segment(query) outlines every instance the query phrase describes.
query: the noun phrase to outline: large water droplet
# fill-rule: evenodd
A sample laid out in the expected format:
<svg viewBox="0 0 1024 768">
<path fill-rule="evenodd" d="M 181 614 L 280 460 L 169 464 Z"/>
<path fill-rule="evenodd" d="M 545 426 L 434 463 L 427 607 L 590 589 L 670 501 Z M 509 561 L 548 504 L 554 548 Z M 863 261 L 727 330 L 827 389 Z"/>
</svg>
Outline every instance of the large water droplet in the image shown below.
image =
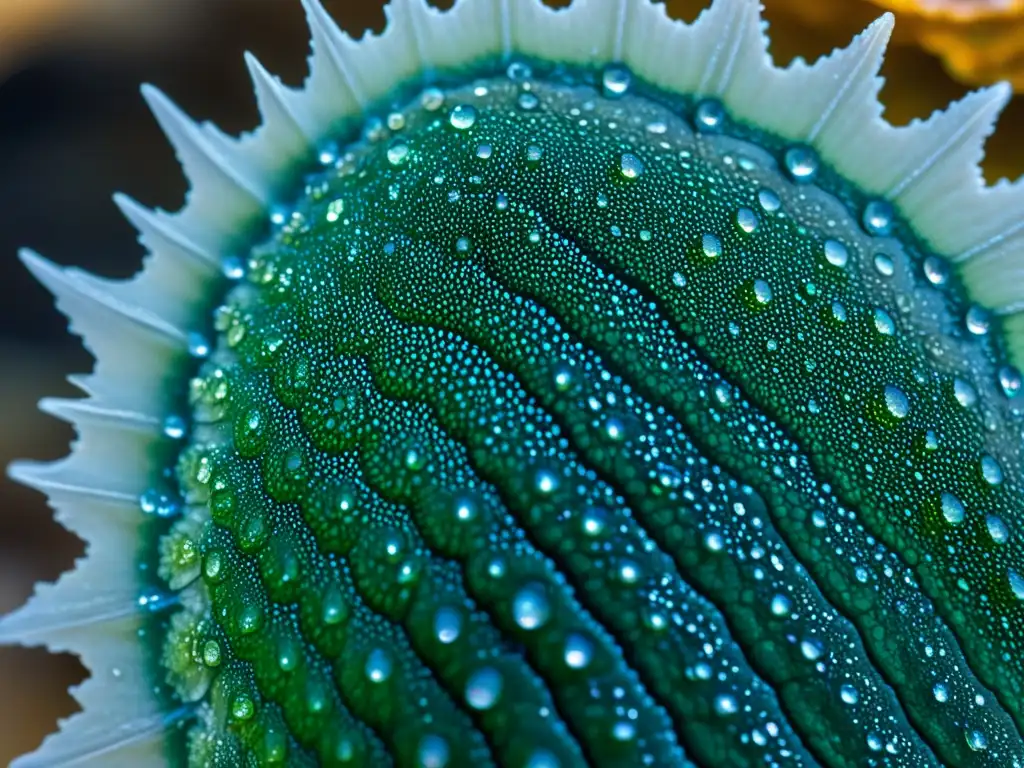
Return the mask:
<svg viewBox="0 0 1024 768">
<path fill-rule="evenodd" d="M 1013 398 L 1021 391 L 1022 385 L 1022 377 L 1021 373 L 1017 368 L 1010 366 L 1004 366 L 999 370 L 998 377 L 1000 386 L 1005 396 L 1009 398 Z"/>
<path fill-rule="evenodd" d="M 862 222 L 865 229 L 869 234 L 877 236 L 885 236 L 891 233 L 894 221 L 894 212 L 892 207 L 888 202 L 881 200 L 875 200 L 868 203 L 863 212 Z"/>
<path fill-rule="evenodd" d="M 702 250 L 705 256 L 710 259 L 716 259 L 720 257 L 722 253 L 722 245 L 721 241 L 715 234 L 709 233 L 705 233 L 702 237 Z"/>
<path fill-rule="evenodd" d="M 467 683 L 465 691 L 465 696 L 468 704 L 476 710 L 487 710 L 494 706 L 501 692 L 503 685 L 502 677 L 498 671 L 492 667 L 483 667 L 472 674 Z"/>
<path fill-rule="evenodd" d="M 845 267 L 849 259 L 849 251 L 843 243 L 830 239 L 824 242 L 823 247 L 823 252 L 825 259 L 829 264 L 838 268 Z"/>
<path fill-rule="evenodd" d="M 944 517 L 950 524 L 956 525 L 962 522 L 965 516 L 965 509 L 961 501 L 954 495 L 950 493 L 943 493 L 941 496 L 941 510 Z"/>
<path fill-rule="evenodd" d="M 972 335 L 981 336 L 987 334 L 990 326 L 990 315 L 984 308 L 974 305 L 969 308 L 965 316 L 965 325 L 967 329 Z"/>
<path fill-rule="evenodd" d="M 518 591 L 513 598 L 512 607 L 513 617 L 517 625 L 528 631 L 537 629 L 544 625 L 549 618 L 550 608 L 543 586 L 539 584 L 529 584 Z"/>
<path fill-rule="evenodd" d="M 374 649 L 368 656 L 365 667 L 365 673 L 368 679 L 374 683 L 381 683 L 385 681 L 390 677 L 392 670 L 392 662 L 390 656 L 382 649 Z"/>
<path fill-rule="evenodd" d="M 986 525 L 988 532 L 994 543 L 999 544 L 1004 544 L 1008 540 L 1010 533 L 1006 524 L 1001 518 L 994 514 L 989 514 L 986 518 Z"/>
<path fill-rule="evenodd" d="M 940 703 L 944 703 L 948 701 L 948 688 L 946 684 L 942 682 L 938 682 L 934 684 L 932 691 L 935 700 Z"/>
<path fill-rule="evenodd" d="M 620 65 L 607 66 L 602 74 L 602 87 L 604 94 L 607 98 L 618 98 L 624 95 L 629 90 L 632 80 L 630 71 L 626 68 Z"/>
<path fill-rule="evenodd" d="M 851 705 L 856 704 L 859 698 L 859 694 L 857 690 L 853 685 L 846 683 L 841 686 L 840 691 L 841 700 L 845 703 Z"/>
<path fill-rule="evenodd" d="M 417 751 L 417 759 L 419 768 L 445 768 L 449 765 L 450 751 L 448 743 L 444 738 L 435 734 L 428 734 L 421 738 Z"/>
<path fill-rule="evenodd" d="M 734 714 L 738 711 L 738 705 L 735 698 L 731 695 L 726 694 L 722 694 L 715 697 L 713 705 L 716 713 L 722 716 L 726 716 Z"/>
<path fill-rule="evenodd" d="M 477 109 L 471 105 L 465 104 L 455 105 L 449 116 L 449 120 L 451 125 L 458 130 L 466 130 L 470 128 L 475 124 L 477 117 Z"/>
<path fill-rule="evenodd" d="M 644 173 L 644 166 L 642 161 L 635 155 L 631 153 L 623 153 L 620 157 L 620 172 L 623 177 L 632 180 L 638 179 Z"/>
<path fill-rule="evenodd" d="M 449 644 L 457 640 L 461 632 L 462 620 L 461 614 L 455 609 L 451 607 L 446 606 L 438 609 L 435 614 L 434 619 L 434 629 L 437 639 L 443 644 Z"/>
<path fill-rule="evenodd" d="M 1008 579 L 1011 589 L 1015 597 L 1019 600 L 1024 600 L 1024 578 L 1016 571 L 1012 569 L 1008 569 Z"/>
<path fill-rule="evenodd" d="M 981 457 L 979 466 L 982 477 L 986 483 L 993 486 L 1001 484 L 1004 479 L 1003 471 L 996 458 L 988 454 L 986 454 Z"/>
<path fill-rule="evenodd" d="M 905 393 L 898 387 L 891 385 L 887 385 L 884 389 L 884 396 L 886 407 L 890 414 L 898 419 L 903 419 L 908 415 L 910 406 L 909 400 Z"/>
<path fill-rule="evenodd" d="M 593 654 L 593 644 L 589 639 L 578 633 L 572 633 L 566 639 L 564 657 L 566 665 L 573 669 L 582 669 L 589 665 Z"/>
<path fill-rule="evenodd" d="M 695 112 L 695 122 L 697 129 L 703 132 L 714 133 L 720 132 L 724 126 L 725 116 L 725 111 L 722 105 L 718 100 L 712 99 L 707 99 L 700 102 L 697 106 Z"/>
<path fill-rule="evenodd" d="M 784 164 L 792 179 L 797 182 L 811 182 L 816 176 L 819 166 L 818 158 L 815 151 L 805 146 L 795 146 L 787 150 L 784 157 Z"/>
<path fill-rule="evenodd" d="M 988 745 L 987 739 L 983 732 L 976 729 L 972 729 L 965 732 L 965 736 L 969 747 L 974 751 L 983 751 L 987 749 Z"/>
</svg>

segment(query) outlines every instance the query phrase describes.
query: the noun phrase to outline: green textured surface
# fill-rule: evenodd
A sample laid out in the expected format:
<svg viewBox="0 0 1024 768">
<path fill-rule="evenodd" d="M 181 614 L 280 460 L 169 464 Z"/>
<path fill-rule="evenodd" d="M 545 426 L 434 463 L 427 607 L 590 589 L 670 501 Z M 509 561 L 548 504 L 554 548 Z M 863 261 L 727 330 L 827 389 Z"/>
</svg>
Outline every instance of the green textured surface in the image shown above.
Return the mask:
<svg viewBox="0 0 1024 768">
<path fill-rule="evenodd" d="M 1024 582 L 1021 549 L 1020 420 L 999 384 L 996 333 L 972 334 L 955 277 L 938 286 L 934 262 L 892 238 L 870 237 L 843 203 L 813 186 L 792 184 L 767 151 L 721 134 L 695 135 L 680 117 L 642 97 L 601 98 L 590 88 L 499 78 L 417 102 L 308 182 L 300 200 L 249 256 L 245 278 L 216 313 L 218 349 L 191 387 L 193 431 L 177 470 L 188 512 L 162 544 L 164 576 L 186 593 L 163 656 L 178 694 L 203 704 L 188 747 L 193 765 L 625 766 L 886 765 L 1022 765 Z"/>
</svg>

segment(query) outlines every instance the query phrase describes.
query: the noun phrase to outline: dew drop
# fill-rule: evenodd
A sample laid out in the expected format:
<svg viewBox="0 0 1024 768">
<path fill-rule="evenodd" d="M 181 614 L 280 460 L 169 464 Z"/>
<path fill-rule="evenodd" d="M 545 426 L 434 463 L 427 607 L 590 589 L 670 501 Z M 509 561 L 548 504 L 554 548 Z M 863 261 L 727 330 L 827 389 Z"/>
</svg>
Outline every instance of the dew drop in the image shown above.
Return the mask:
<svg viewBox="0 0 1024 768">
<path fill-rule="evenodd" d="M 458 130 L 466 130 L 470 128 L 475 124 L 477 117 L 477 109 L 471 105 L 465 104 L 461 104 L 454 107 L 449 116 L 449 120 L 451 125 Z"/>
<path fill-rule="evenodd" d="M 784 164 L 792 179 L 797 182 L 810 182 L 814 180 L 818 171 L 819 163 L 816 153 L 807 146 L 794 146 L 787 150 L 784 157 Z"/>
<path fill-rule="evenodd" d="M 845 267 L 849 259 L 849 252 L 845 245 L 838 241 L 830 239 L 824 242 L 823 248 L 823 252 L 825 259 L 829 264 L 838 268 Z"/>
<path fill-rule="evenodd" d="M 695 112 L 695 121 L 697 128 L 703 132 L 714 133 L 721 131 L 725 120 L 725 112 L 721 103 L 714 99 L 707 99 L 700 102 L 697 106 Z"/>
<path fill-rule="evenodd" d="M 840 691 L 840 697 L 843 702 L 850 705 L 856 704 L 859 699 L 859 694 L 857 690 L 853 685 L 846 683 L 841 686 Z"/>
<path fill-rule="evenodd" d="M 974 305 L 969 308 L 965 316 L 965 325 L 967 329 L 972 335 L 981 336 L 987 334 L 990 326 L 990 320 L 989 313 L 980 306 Z"/>
<path fill-rule="evenodd" d="M 880 308 L 876 308 L 873 313 L 874 328 L 879 335 L 886 336 L 893 336 L 896 330 L 895 323 L 893 319 L 887 312 Z"/>
<path fill-rule="evenodd" d="M 965 516 L 965 509 L 961 501 L 954 495 L 950 493 L 942 493 L 940 502 L 942 514 L 947 521 L 951 524 L 956 525 L 962 522 Z"/>
<path fill-rule="evenodd" d="M 554 754 L 545 749 L 536 749 L 531 754 L 523 768 L 560 768 L 560 762 Z"/>
<path fill-rule="evenodd" d="M 758 193 L 758 201 L 763 210 L 770 213 L 777 211 L 781 206 L 781 200 L 775 192 L 766 188 L 761 188 Z"/>
<path fill-rule="evenodd" d="M 387 159 L 392 166 L 399 166 L 405 163 L 408 159 L 410 152 L 408 144 L 403 141 L 399 141 L 392 144 L 387 151 Z"/>
<path fill-rule="evenodd" d="M 983 732 L 977 729 L 973 729 L 966 732 L 965 734 L 968 746 L 974 751 L 983 751 L 987 749 L 988 745 L 987 739 Z"/>
<path fill-rule="evenodd" d="M 738 227 L 744 232 L 750 234 L 756 230 L 759 224 L 757 216 L 753 210 L 745 207 L 740 207 L 736 214 L 736 222 Z"/>
<path fill-rule="evenodd" d="M 520 589 L 513 598 L 512 607 L 513 618 L 518 626 L 528 631 L 540 628 L 547 622 L 550 614 L 550 609 L 547 597 L 542 586 L 538 584 L 530 584 Z"/>
<path fill-rule="evenodd" d="M 539 100 L 537 96 L 529 91 L 519 96 L 517 102 L 518 106 L 525 111 L 531 111 L 535 109 L 539 106 Z"/>
<path fill-rule="evenodd" d="M 392 670 L 392 663 L 388 654 L 383 649 L 374 649 L 368 656 L 365 667 L 365 673 L 367 678 L 374 683 L 381 683 L 386 681 L 390 677 Z"/>
<path fill-rule="evenodd" d="M 738 711 L 738 705 L 735 698 L 731 695 L 727 694 L 722 694 L 715 697 L 714 702 L 714 708 L 717 714 L 721 716 L 726 716 L 734 714 Z"/>
<path fill-rule="evenodd" d="M 215 640 L 211 639 L 206 641 L 203 647 L 203 651 L 202 656 L 204 664 L 209 667 L 215 667 L 220 664 L 222 655 L 219 643 Z"/>
<path fill-rule="evenodd" d="M 953 393 L 956 400 L 963 408 L 970 408 L 977 402 L 977 394 L 972 385 L 960 378 L 955 378 L 953 384 Z"/>
<path fill-rule="evenodd" d="M 1012 569 L 1008 569 L 1008 579 L 1011 590 L 1017 599 L 1024 601 L 1024 578 L 1016 571 Z"/>
<path fill-rule="evenodd" d="M 1001 467 L 997 460 L 991 455 L 984 454 L 980 460 L 980 469 L 981 475 L 985 482 L 993 486 L 1001 484 L 1005 478 Z"/>
<path fill-rule="evenodd" d="M 792 602 L 787 596 L 780 594 L 773 596 L 771 603 L 771 610 L 774 615 L 781 617 L 790 615 L 792 608 Z"/>
<path fill-rule="evenodd" d="M 450 751 L 448 743 L 444 738 L 435 734 L 428 734 L 421 738 L 417 750 L 418 768 L 445 768 L 449 765 Z"/>
<path fill-rule="evenodd" d="M 644 166 L 641 160 L 635 155 L 631 153 L 623 153 L 620 157 L 620 172 L 623 177 L 632 180 L 638 179 L 644 173 Z"/>
<path fill-rule="evenodd" d="M 573 669 L 583 669 L 589 665 L 593 655 L 593 645 L 591 641 L 584 636 L 578 633 L 571 633 L 566 640 L 564 652 L 564 659 L 567 666 Z"/>
<path fill-rule="evenodd" d="M 891 233 L 894 221 L 894 212 L 892 207 L 888 202 L 881 200 L 875 200 L 868 203 L 863 212 L 862 221 L 864 228 L 868 234 L 876 236 L 885 236 Z"/>
<path fill-rule="evenodd" d="M 886 277 L 889 277 L 893 275 L 895 270 L 895 265 L 893 259 L 889 256 L 883 253 L 879 253 L 874 256 L 873 263 L 878 273 Z"/>
<path fill-rule="evenodd" d="M 501 692 L 503 685 L 502 678 L 499 672 L 492 667 L 483 667 L 472 674 L 467 683 L 465 691 L 465 696 L 468 704 L 476 710 L 487 710 L 494 706 Z"/>
<path fill-rule="evenodd" d="M 986 525 L 988 533 L 995 544 L 1005 544 L 1009 537 L 1009 530 L 1006 524 L 1001 518 L 994 514 L 989 514 L 986 518 Z"/>
<path fill-rule="evenodd" d="M 949 268 L 947 263 L 939 257 L 929 256 L 924 260 L 923 267 L 925 276 L 929 283 L 936 286 L 940 286 L 945 284 L 949 277 Z"/>
<path fill-rule="evenodd" d="M 1021 391 L 1022 385 L 1022 377 L 1021 373 L 1017 368 L 1010 366 L 1004 366 L 999 370 L 998 375 L 999 383 L 1004 395 L 1008 398 L 1013 398 Z"/>
<path fill-rule="evenodd" d="M 823 655 L 825 648 L 821 641 L 815 638 L 811 638 L 801 641 L 800 645 L 801 653 L 807 660 L 814 661 L 818 659 Z"/>
<path fill-rule="evenodd" d="M 702 250 L 705 256 L 710 259 L 716 259 L 720 257 L 722 253 L 722 244 L 720 240 L 715 234 L 709 233 L 705 233 L 702 237 Z"/>
<path fill-rule="evenodd" d="M 632 80 L 630 71 L 625 67 L 618 65 L 607 66 L 602 74 L 602 86 L 604 94 L 607 98 L 618 98 L 626 94 L 630 87 Z"/>
<path fill-rule="evenodd" d="M 891 385 L 887 385 L 884 389 L 884 396 L 886 407 L 890 414 L 898 419 L 904 419 L 908 415 L 910 406 L 909 400 L 905 393 L 898 387 Z"/>
<path fill-rule="evenodd" d="M 166 437 L 175 440 L 179 440 L 183 438 L 187 431 L 187 425 L 185 421 L 182 417 L 175 415 L 171 415 L 164 420 L 163 427 L 163 432 Z"/>
<path fill-rule="evenodd" d="M 941 682 L 936 682 L 932 689 L 933 696 L 938 703 L 944 703 L 948 701 L 948 688 L 946 684 Z"/>
<path fill-rule="evenodd" d="M 434 630 L 436 638 L 443 644 L 450 644 L 458 639 L 461 631 L 462 619 L 460 614 L 456 609 L 446 606 L 438 609 L 434 616 Z"/>
</svg>

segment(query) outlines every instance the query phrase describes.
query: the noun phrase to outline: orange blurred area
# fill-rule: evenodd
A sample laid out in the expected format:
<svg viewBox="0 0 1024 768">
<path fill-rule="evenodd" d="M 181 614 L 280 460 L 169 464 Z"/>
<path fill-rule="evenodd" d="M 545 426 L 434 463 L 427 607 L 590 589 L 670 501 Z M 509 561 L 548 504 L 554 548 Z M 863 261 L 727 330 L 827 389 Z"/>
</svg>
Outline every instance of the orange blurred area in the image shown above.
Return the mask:
<svg viewBox="0 0 1024 768">
<path fill-rule="evenodd" d="M 16 258 L 17 247 L 28 244 L 59 263 L 79 265 L 108 276 L 126 276 L 137 270 L 142 252 L 109 198 L 118 189 L 149 205 L 178 209 L 186 187 L 171 152 L 137 94 L 138 83 L 149 81 L 161 87 L 198 119 L 211 119 L 233 132 L 252 127 L 257 117 L 241 53 L 248 48 L 291 85 L 300 82 L 306 70 L 307 40 L 299 0 L 0 0 L 0 466 L 19 456 L 50 460 L 65 454 L 73 431 L 34 409 L 39 396 L 74 395 L 65 374 L 89 369 L 90 359 L 68 335 L 47 294 L 32 282 Z M 764 0 L 776 60 L 785 64 L 798 55 L 810 60 L 846 43 L 887 5 L 900 13 L 894 44 L 884 69 L 886 114 L 896 124 L 925 115 L 966 91 L 948 72 L 986 79 L 1021 65 L 1016 52 L 1024 38 L 1015 21 L 928 17 L 914 10 L 923 0 Z M 65 688 L 85 675 L 76 659 L 33 649 L 0 648 L 0 766 L 34 746 L 76 707 Z M 55 579 L 81 552 L 81 543 L 54 523 L 42 496 L 0 478 L 0 613 L 25 601 L 35 581 Z M 1024 99 L 1017 97 L 1004 115 L 998 135 L 989 143 L 988 177 L 1018 176 L 1024 168 Z M 383 27 L 382 0 L 323 0 L 345 29 L 356 35 Z M 692 20 L 708 0 L 667 0 L 671 13 Z M 1013 0 L 1016 14 L 1024 2 Z"/>
</svg>

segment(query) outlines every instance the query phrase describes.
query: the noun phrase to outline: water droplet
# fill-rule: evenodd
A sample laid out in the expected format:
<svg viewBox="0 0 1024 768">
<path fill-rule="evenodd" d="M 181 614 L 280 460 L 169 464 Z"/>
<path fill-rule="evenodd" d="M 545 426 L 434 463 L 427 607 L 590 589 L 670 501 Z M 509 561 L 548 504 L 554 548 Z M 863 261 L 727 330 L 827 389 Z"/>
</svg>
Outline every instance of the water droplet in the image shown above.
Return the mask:
<svg viewBox="0 0 1024 768">
<path fill-rule="evenodd" d="M 404 164 L 408 159 L 410 152 L 408 144 L 403 141 L 397 141 L 390 146 L 387 151 L 387 158 L 390 164 L 394 166 L 398 166 Z"/>
<path fill-rule="evenodd" d="M 797 182 L 812 182 L 818 171 L 819 163 L 817 155 L 811 148 L 804 146 L 794 146 L 787 150 L 784 157 L 784 164 L 792 179 Z"/>
<path fill-rule="evenodd" d="M 839 301 L 834 301 L 831 306 L 832 314 L 834 320 L 840 323 L 845 323 L 847 320 L 847 315 L 845 307 Z"/>
<path fill-rule="evenodd" d="M 195 332 L 190 332 L 187 338 L 189 354 L 193 357 L 201 359 L 206 358 L 210 353 L 211 349 L 208 341 L 201 333 Z"/>
<path fill-rule="evenodd" d="M 557 476 L 547 470 L 541 470 L 536 474 L 535 483 L 536 489 L 541 493 L 546 495 L 555 491 L 559 485 Z"/>
<path fill-rule="evenodd" d="M 951 524 L 956 525 L 962 522 L 966 514 L 965 509 L 961 501 L 954 495 L 950 493 L 942 493 L 940 502 L 942 514 L 947 521 Z"/>
<path fill-rule="evenodd" d="M 461 104 L 454 107 L 449 116 L 449 120 L 451 125 L 458 130 L 466 130 L 470 128 L 475 124 L 477 117 L 477 109 L 471 105 L 465 104 Z"/>
<path fill-rule="evenodd" d="M 1008 579 L 1011 589 L 1015 597 L 1019 600 L 1024 600 L 1024 578 L 1016 571 L 1012 569 L 1008 569 Z"/>
<path fill-rule="evenodd" d="M 1008 398 L 1013 398 L 1021 391 L 1022 385 L 1022 377 L 1021 373 L 1017 368 L 1010 366 L 1004 366 L 999 370 L 998 375 L 999 383 L 1004 395 Z"/>
<path fill-rule="evenodd" d="M 514 61 L 509 64 L 506 70 L 506 75 L 508 79 L 514 82 L 523 82 L 530 79 L 533 75 L 532 68 L 524 62 Z"/>
<path fill-rule="evenodd" d="M 539 584 L 529 584 L 518 591 L 513 598 L 512 609 L 513 618 L 518 626 L 529 631 L 537 629 L 546 623 L 550 614 L 549 604 L 543 586 Z"/>
<path fill-rule="evenodd" d="M 732 695 L 725 694 L 721 694 L 715 697 L 713 705 L 716 713 L 722 716 L 726 716 L 734 714 L 738 711 L 738 706 L 736 700 Z"/>
<path fill-rule="evenodd" d="M 462 620 L 461 614 L 454 608 L 445 606 L 438 609 L 434 616 L 434 629 L 437 639 L 443 644 L 449 644 L 457 640 L 461 632 Z"/>
<path fill-rule="evenodd" d="M 898 387 L 891 385 L 887 385 L 884 389 L 884 398 L 887 409 L 891 415 L 898 419 L 903 419 L 908 415 L 910 406 L 909 400 L 904 392 Z"/>
<path fill-rule="evenodd" d="M 248 720 L 252 718 L 254 714 L 254 705 L 252 700 L 247 694 L 240 694 L 233 699 L 231 713 L 236 720 Z"/>
<path fill-rule="evenodd" d="M 874 256 L 874 260 L 873 262 L 876 269 L 880 274 L 886 277 L 889 277 L 893 275 L 895 270 L 895 265 L 893 259 L 889 256 L 883 253 L 879 253 Z"/>
<path fill-rule="evenodd" d="M 219 665 L 221 661 L 222 655 L 221 649 L 219 643 L 215 640 L 211 639 L 206 641 L 203 647 L 202 658 L 205 665 L 211 667 L 215 667 Z"/>
<path fill-rule="evenodd" d="M 994 543 L 999 544 L 1004 544 L 1008 540 L 1010 532 L 1005 522 L 999 516 L 990 513 L 986 518 L 986 525 L 988 532 Z"/>
<path fill-rule="evenodd" d="M 777 211 L 781 206 L 781 200 L 775 192 L 766 188 L 761 188 L 758 193 L 758 201 L 764 211 L 771 213 Z"/>
<path fill-rule="evenodd" d="M 753 281 L 752 289 L 755 302 L 760 305 L 767 305 L 772 299 L 772 292 L 768 282 L 758 279 Z"/>
<path fill-rule="evenodd" d="M 955 378 L 953 384 L 953 393 L 956 400 L 963 408 L 970 408 L 977 402 L 977 394 L 972 385 L 960 378 Z"/>
<path fill-rule="evenodd" d="M 849 258 L 849 252 L 844 244 L 836 240 L 828 239 L 823 243 L 823 252 L 825 259 L 829 264 L 838 268 L 842 268 L 847 265 Z"/>
<path fill-rule="evenodd" d="M 704 541 L 705 547 L 710 551 L 716 552 L 721 551 L 724 547 L 724 540 L 720 533 L 714 532 L 713 533 L 709 533 L 705 536 Z"/>
<path fill-rule="evenodd" d="M 744 232 L 750 234 L 756 230 L 759 224 L 759 221 L 755 212 L 748 208 L 742 207 L 737 210 L 736 217 L 736 225 Z"/>
<path fill-rule="evenodd" d="M 231 255 L 223 257 L 221 265 L 222 273 L 228 280 L 235 281 L 241 280 L 244 276 L 244 263 L 242 259 L 236 256 Z"/>
<path fill-rule="evenodd" d="M 776 616 L 782 617 L 790 615 L 792 608 L 792 602 L 787 596 L 780 594 L 773 596 L 771 603 L 771 611 Z"/>
<path fill-rule="evenodd" d="M 543 155 L 543 149 L 536 145 L 528 145 L 526 155 L 526 160 L 529 165 L 535 165 L 539 163 Z"/>
<path fill-rule="evenodd" d="M 846 683 L 841 686 L 840 691 L 840 696 L 842 701 L 847 704 L 850 705 L 856 704 L 859 698 L 859 694 L 857 690 L 853 685 Z"/>
<path fill-rule="evenodd" d="M 630 741 L 636 736 L 636 729 L 634 725 L 627 721 L 617 721 L 612 728 L 612 736 L 618 741 L 623 742 Z"/>
<path fill-rule="evenodd" d="M 980 460 L 980 469 L 981 475 L 985 482 L 993 486 L 1001 484 L 1005 478 L 1001 467 L 997 460 L 989 454 L 984 454 Z"/>
<path fill-rule="evenodd" d="M 894 212 L 892 207 L 888 202 L 881 200 L 874 200 L 867 204 L 863 213 L 862 222 L 865 230 L 870 234 L 876 236 L 885 236 L 891 233 L 894 222 Z"/>
<path fill-rule="evenodd" d="M 644 173 L 644 166 L 641 160 L 635 155 L 631 153 L 623 153 L 620 158 L 620 171 L 623 177 L 632 180 L 639 178 Z"/>
<path fill-rule="evenodd" d="M 523 768 L 560 768 L 561 764 L 555 755 L 549 751 L 544 749 L 536 749 L 531 754 Z"/>
<path fill-rule="evenodd" d="M 923 269 L 926 278 L 932 285 L 941 286 L 947 282 L 949 275 L 949 268 L 947 262 L 940 258 L 933 256 L 929 256 L 924 260 Z"/>
<path fill-rule="evenodd" d="M 564 652 L 564 659 L 567 666 L 573 669 L 582 669 L 589 665 L 593 654 L 593 644 L 589 639 L 578 633 L 571 633 L 566 640 Z"/>
<path fill-rule="evenodd" d="M 444 738 L 435 734 L 427 734 L 420 739 L 417 751 L 417 759 L 419 768 L 445 768 L 449 765 L 450 751 L 448 743 Z"/>
<path fill-rule="evenodd" d="M 821 641 L 816 638 L 808 638 L 800 642 L 800 647 L 802 655 L 807 659 L 811 661 L 819 659 L 823 654 L 825 650 L 824 646 Z"/>
<path fill-rule="evenodd" d="M 933 687 L 932 692 L 936 701 L 940 703 L 944 703 L 948 701 L 948 688 L 946 684 L 938 681 Z"/>
<path fill-rule="evenodd" d="M 620 65 L 613 65 L 606 67 L 602 75 L 602 86 L 604 94 L 607 98 L 618 98 L 622 96 L 629 90 L 632 79 L 630 71 L 626 68 Z"/>
<path fill-rule="evenodd" d="M 968 746 L 974 751 L 983 751 L 987 749 L 988 745 L 987 739 L 983 732 L 973 728 L 972 730 L 966 731 L 965 734 Z"/>
<path fill-rule="evenodd" d="M 896 330 L 895 323 L 893 319 L 887 312 L 880 308 L 876 308 L 873 313 L 874 327 L 877 333 L 883 336 L 893 336 Z"/>
<path fill-rule="evenodd" d="M 365 667 L 365 673 L 367 678 L 374 683 L 381 683 L 386 681 L 390 677 L 392 670 L 392 662 L 390 656 L 382 649 L 373 649 L 368 656 Z"/>
<path fill-rule="evenodd" d="M 965 325 L 967 329 L 972 335 L 981 336 L 987 334 L 990 326 L 990 317 L 988 312 L 980 306 L 974 305 L 969 308 L 965 316 Z"/>
<path fill-rule="evenodd" d="M 531 92 L 524 92 L 518 98 L 517 103 L 520 108 L 526 111 L 531 111 L 537 108 L 539 104 L 539 100 L 537 96 Z"/>
<path fill-rule="evenodd" d="M 722 254 L 722 245 L 721 241 L 715 234 L 709 233 L 705 233 L 702 237 L 702 250 L 705 256 L 710 259 L 718 259 Z"/>
<path fill-rule="evenodd" d="M 725 116 L 725 111 L 721 103 L 714 99 L 707 99 L 700 102 L 697 106 L 695 112 L 695 119 L 696 127 L 703 132 L 714 133 L 720 132 L 724 126 Z"/>
<path fill-rule="evenodd" d="M 494 706 L 502 690 L 503 682 L 500 674 L 494 667 L 484 667 L 474 672 L 470 677 L 466 685 L 465 696 L 468 704 L 476 710 L 487 710 Z"/>
<path fill-rule="evenodd" d="M 584 513 L 581 523 L 582 530 L 587 536 L 594 537 L 601 535 L 606 530 L 607 517 L 603 510 L 591 508 Z"/>
<path fill-rule="evenodd" d="M 686 286 L 687 280 L 684 274 L 680 272 L 674 272 L 671 277 L 673 285 L 678 288 L 682 288 Z"/>
</svg>

